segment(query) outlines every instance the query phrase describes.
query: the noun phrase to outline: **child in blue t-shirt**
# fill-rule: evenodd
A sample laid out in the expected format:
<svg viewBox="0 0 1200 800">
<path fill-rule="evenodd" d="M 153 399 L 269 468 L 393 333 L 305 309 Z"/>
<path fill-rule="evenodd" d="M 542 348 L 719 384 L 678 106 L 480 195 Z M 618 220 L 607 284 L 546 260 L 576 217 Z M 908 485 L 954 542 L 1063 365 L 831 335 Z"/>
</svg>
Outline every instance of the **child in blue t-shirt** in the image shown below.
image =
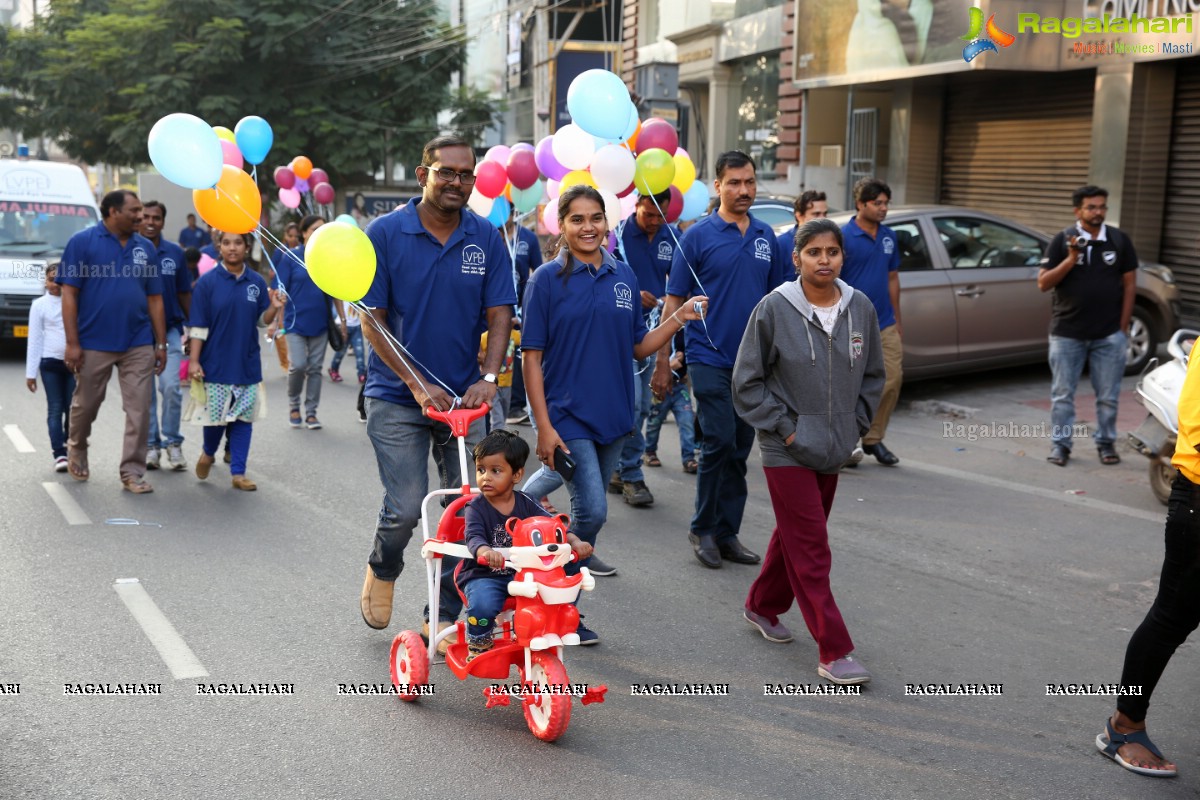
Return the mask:
<svg viewBox="0 0 1200 800">
<path fill-rule="evenodd" d="M 522 480 L 524 465 L 530 453 L 528 444 L 516 434 L 497 429 L 476 444 L 473 452 L 476 468 L 476 481 L 482 493 L 465 508 L 465 543 L 472 555 L 472 560 L 464 560 L 456 581 L 466 597 L 468 660 L 490 649 L 493 644 L 493 629 L 495 620 L 509 596 L 507 586 L 514 576 L 512 569 L 504 569 L 504 557 L 493 548 L 512 546 L 511 538 L 504 526 L 508 518 L 522 519 L 539 516 L 551 516 L 532 497 L 513 488 Z M 568 542 L 581 560 L 591 555 L 592 546 L 568 532 Z M 477 561 L 481 556 L 487 560 L 486 567 Z"/>
</svg>

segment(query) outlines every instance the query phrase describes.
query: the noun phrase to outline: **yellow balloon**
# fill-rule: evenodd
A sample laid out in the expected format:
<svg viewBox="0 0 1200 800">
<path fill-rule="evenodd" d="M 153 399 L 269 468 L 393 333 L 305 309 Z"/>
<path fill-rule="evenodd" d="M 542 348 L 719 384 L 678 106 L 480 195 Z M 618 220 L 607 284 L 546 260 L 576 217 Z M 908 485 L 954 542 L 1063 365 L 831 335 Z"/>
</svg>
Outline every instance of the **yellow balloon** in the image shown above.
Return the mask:
<svg viewBox="0 0 1200 800">
<path fill-rule="evenodd" d="M 227 141 L 236 144 L 236 137 L 234 131 L 224 126 L 215 126 L 213 128 L 219 139 Z"/>
<path fill-rule="evenodd" d="M 566 174 L 561 181 L 561 189 L 564 190 L 573 185 L 580 184 L 598 188 L 594 179 L 589 170 L 575 170 Z"/>
<path fill-rule="evenodd" d="M 362 299 L 373 283 L 377 265 L 375 248 L 365 233 L 357 227 L 344 222 L 336 221 L 320 225 L 305 244 L 304 259 L 311 279 L 327 294 L 347 302 L 356 302 Z"/>
<path fill-rule="evenodd" d="M 676 154 L 673 158 L 675 165 L 675 175 L 671 185 L 675 186 L 684 195 L 694 182 L 696 178 L 696 169 L 690 158 L 681 154 Z"/>
</svg>

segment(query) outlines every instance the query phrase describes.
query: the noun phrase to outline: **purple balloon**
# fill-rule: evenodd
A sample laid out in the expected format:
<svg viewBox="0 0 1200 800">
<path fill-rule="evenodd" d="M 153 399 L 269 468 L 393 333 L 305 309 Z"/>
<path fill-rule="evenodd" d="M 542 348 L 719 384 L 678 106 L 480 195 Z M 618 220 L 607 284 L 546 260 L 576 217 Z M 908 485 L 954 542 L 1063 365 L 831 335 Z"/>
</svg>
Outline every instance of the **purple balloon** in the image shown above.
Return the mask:
<svg viewBox="0 0 1200 800">
<path fill-rule="evenodd" d="M 607 235 L 607 244 L 606 249 L 611 254 L 616 251 L 617 243 L 615 232 L 610 230 Z"/>
<path fill-rule="evenodd" d="M 293 188 L 302 194 L 306 193 L 310 191 L 310 185 L 308 179 L 296 178 L 296 180 Z"/>
<path fill-rule="evenodd" d="M 547 136 L 538 143 L 535 149 L 535 161 L 542 174 L 551 179 L 560 180 L 570 171 L 559 163 L 554 157 L 552 149 L 552 136 Z"/>
<path fill-rule="evenodd" d="M 522 142 L 511 146 L 510 151 L 514 153 L 520 151 L 536 152 L 533 144 Z"/>
</svg>

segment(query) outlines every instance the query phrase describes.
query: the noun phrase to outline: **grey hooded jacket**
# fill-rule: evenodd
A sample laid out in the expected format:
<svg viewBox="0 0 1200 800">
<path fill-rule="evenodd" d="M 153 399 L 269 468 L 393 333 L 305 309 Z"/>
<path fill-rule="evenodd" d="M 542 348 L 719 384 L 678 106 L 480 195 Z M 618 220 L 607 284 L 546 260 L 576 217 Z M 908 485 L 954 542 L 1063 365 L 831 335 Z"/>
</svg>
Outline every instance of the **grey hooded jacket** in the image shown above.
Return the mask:
<svg viewBox="0 0 1200 800">
<path fill-rule="evenodd" d="M 867 432 L 880 400 L 885 374 L 877 316 L 869 299 L 839 279 L 837 283 L 842 293 L 832 337 L 821 326 L 797 279 L 779 286 L 761 300 L 752 313 L 738 351 L 732 375 L 734 405 L 741 418 L 756 430 L 765 467 L 802 466 L 823 473 L 836 473 L 851 454 L 859 438 Z M 790 446 L 783 443 L 793 433 L 797 434 Z"/>
</svg>

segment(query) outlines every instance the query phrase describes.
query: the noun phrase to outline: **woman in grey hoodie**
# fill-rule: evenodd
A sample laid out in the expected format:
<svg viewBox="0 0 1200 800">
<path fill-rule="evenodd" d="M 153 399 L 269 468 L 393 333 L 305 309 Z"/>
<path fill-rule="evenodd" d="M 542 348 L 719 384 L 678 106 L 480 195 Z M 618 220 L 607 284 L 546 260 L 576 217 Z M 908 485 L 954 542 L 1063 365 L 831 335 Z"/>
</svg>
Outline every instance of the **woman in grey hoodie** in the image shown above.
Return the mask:
<svg viewBox="0 0 1200 800">
<path fill-rule="evenodd" d="M 777 618 L 796 601 L 819 650 L 818 674 L 837 684 L 858 684 L 870 681 L 870 672 L 851 655 L 854 646 L 830 589 L 827 520 L 834 500 L 839 470 L 870 425 L 882 392 L 884 369 L 876 314 L 870 300 L 838 278 L 843 262 L 842 233 L 836 224 L 824 218 L 807 222 L 797 230 L 792 258 L 800 277 L 765 296 L 752 313 L 739 348 L 733 372 L 734 406 L 744 421 L 756 429 L 776 523 L 760 573 L 746 597 L 745 616 L 769 641 L 790 642 L 793 636 Z"/>
</svg>

